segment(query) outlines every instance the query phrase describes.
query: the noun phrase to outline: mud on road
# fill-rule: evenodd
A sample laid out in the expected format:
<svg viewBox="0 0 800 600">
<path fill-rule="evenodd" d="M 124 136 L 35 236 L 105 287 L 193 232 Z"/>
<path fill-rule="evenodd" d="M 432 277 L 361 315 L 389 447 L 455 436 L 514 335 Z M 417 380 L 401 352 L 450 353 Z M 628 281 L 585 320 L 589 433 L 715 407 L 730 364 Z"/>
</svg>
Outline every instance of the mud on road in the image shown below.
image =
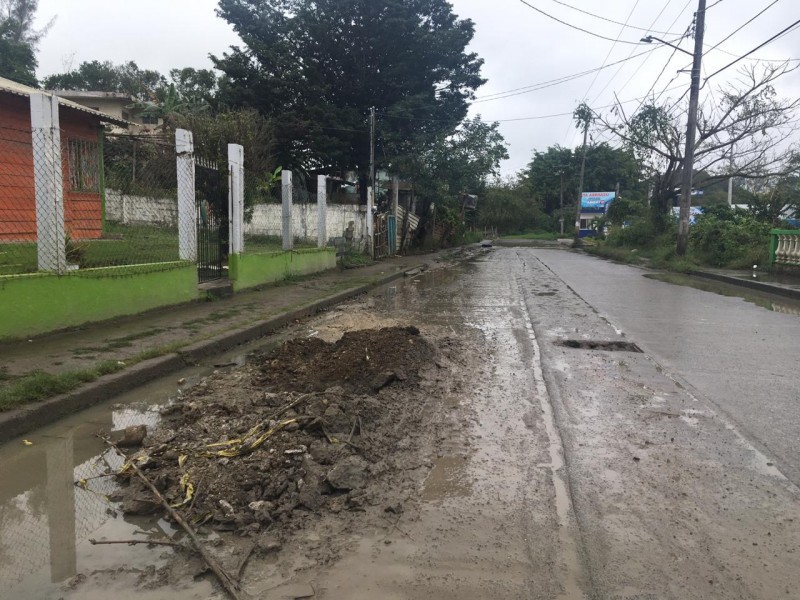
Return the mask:
<svg viewBox="0 0 800 600">
<path fill-rule="evenodd" d="M 145 472 L 197 522 L 207 546 L 231 572 L 242 572 L 242 589 L 252 597 L 368 600 L 602 599 L 617 600 L 793 598 L 800 582 L 798 490 L 715 406 L 641 347 L 589 305 L 546 266 L 545 250 L 503 248 L 485 252 L 474 260 L 398 283 L 340 306 L 293 329 L 295 339 L 254 357 L 246 366 L 211 375 L 169 408 L 143 448 Z M 121 564 L 115 572 L 86 570 L 53 597 L 224 598 L 194 553 L 155 550 L 153 566 L 143 571 Z M 160 510 L 134 485 L 123 492 L 129 510 Z M 194 488 L 190 499 L 179 481 L 186 474 Z"/>
</svg>

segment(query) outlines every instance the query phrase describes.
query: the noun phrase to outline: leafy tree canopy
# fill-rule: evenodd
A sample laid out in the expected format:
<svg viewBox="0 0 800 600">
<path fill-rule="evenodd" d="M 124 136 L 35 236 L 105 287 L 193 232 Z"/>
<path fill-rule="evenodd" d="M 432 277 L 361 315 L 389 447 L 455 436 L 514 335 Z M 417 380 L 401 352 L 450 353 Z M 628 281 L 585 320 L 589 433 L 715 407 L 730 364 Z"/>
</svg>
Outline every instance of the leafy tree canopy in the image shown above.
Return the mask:
<svg viewBox="0 0 800 600">
<path fill-rule="evenodd" d="M 35 71 L 38 65 L 36 57 L 36 51 L 38 44 L 50 28 L 54 19 L 41 29 L 34 29 L 33 25 L 38 5 L 38 0 L 0 0 L 0 76 L 28 85 L 37 86 Z"/>
<path fill-rule="evenodd" d="M 102 61 L 95 60 L 81 63 L 78 68 L 68 72 L 49 76 L 43 80 L 43 84 L 46 89 L 56 89 L 86 91 L 98 91 L 124 93 L 140 101 L 155 100 L 159 91 L 166 86 L 166 80 L 163 75 L 154 70 L 140 69 L 136 62 L 131 61 L 117 65 L 109 61 Z"/>
<path fill-rule="evenodd" d="M 465 50 L 475 33 L 472 21 L 458 19 L 445 0 L 220 0 L 219 14 L 234 27 L 246 45 L 214 59 L 215 65 L 227 75 L 231 84 L 224 90 L 225 99 L 233 105 L 254 107 L 265 115 L 275 117 L 279 163 L 309 169 L 356 170 L 365 175 L 369 162 L 368 114 L 372 105 L 376 107 L 382 146 L 379 156 L 386 166 L 387 159 L 419 153 L 453 132 L 467 114 L 467 102 L 484 82 L 480 75 L 482 60 Z"/>
<path fill-rule="evenodd" d="M 578 192 L 578 175 L 580 170 L 581 152 L 555 145 L 543 152 L 535 150 L 533 159 L 522 173 L 523 183 L 545 212 L 551 214 L 559 210 L 562 174 L 565 209 L 574 205 Z M 590 191 L 613 191 L 619 183 L 622 196 L 638 200 L 644 196 L 645 190 L 639 165 L 634 156 L 629 150 L 622 148 L 614 148 L 606 143 L 588 145 L 587 154 L 584 189 Z"/>
</svg>

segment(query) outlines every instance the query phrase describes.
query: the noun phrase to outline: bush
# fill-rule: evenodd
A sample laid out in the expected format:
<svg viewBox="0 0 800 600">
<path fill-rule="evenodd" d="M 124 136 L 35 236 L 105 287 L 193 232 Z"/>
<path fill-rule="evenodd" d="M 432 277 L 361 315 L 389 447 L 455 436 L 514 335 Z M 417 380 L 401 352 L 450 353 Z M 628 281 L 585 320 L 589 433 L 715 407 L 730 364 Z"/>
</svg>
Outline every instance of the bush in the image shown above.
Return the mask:
<svg viewBox="0 0 800 600">
<path fill-rule="evenodd" d="M 758 221 L 742 210 L 733 210 L 727 206 L 715 206 L 705 210 L 690 229 L 690 248 L 704 263 L 719 267 L 740 268 L 748 268 L 753 264 L 764 264 L 768 257 L 770 224 Z"/>
<path fill-rule="evenodd" d="M 615 228 L 610 231 L 607 237 L 607 244 L 616 247 L 642 247 L 651 245 L 654 241 L 656 237 L 656 232 L 654 226 L 647 219 L 641 218 L 633 221 L 631 225 L 624 228 Z"/>
</svg>

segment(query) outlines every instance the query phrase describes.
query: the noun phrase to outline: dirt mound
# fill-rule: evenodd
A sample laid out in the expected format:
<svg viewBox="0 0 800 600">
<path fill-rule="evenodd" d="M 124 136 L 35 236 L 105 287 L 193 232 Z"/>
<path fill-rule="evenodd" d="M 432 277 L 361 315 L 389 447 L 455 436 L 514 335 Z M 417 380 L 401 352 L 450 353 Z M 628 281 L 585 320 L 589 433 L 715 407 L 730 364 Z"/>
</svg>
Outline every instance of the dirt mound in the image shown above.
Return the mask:
<svg viewBox="0 0 800 600">
<path fill-rule="evenodd" d="M 336 343 L 329 343 L 317 338 L 295 339 L 288 341 L 263 358 L 264 362 L 262 383 L 269 389 L 283 391 L 322 391 L 332 386 L 340 386 L 347 391 L 360 392 L 376 391 L 397 380 L 402 381 L 414 376 L 420 367 L 430 362 L 435 353 L 416 327 L 388 327 L 377 330 L 363 330 L 347 332 Z"/>
<path fill-rule="evenodd" d="M 289 531 L 300 527 L 303 519 L 324 511 L 358 510 L 377 496 L 391 496 L 395 489 L 381 482 L 387 456 L 393 460 L 398 442 L 421 424 L 425 403 L 438 379 L 424 376 L 423 370 L 436 371 L 433 348 L 414 327 L 359 331 L 346 335 L 334 345 L 314 339 L 292 340 L 270 354 L 268 366 L 257 364 L 226 373 L 214 374 L 184 396 L 183 401 L 167 408 L 161 426 L 147 438 L 136 462 L 171 504 L 178 506 L 190 522 L 222 531 L 235 531 L 243 535 Z M 134 476 L 122 490 L 123 513 L 142 514 L 162 511 L 150 492 Z M 426 391 L 417 383 L 425 378 Z"/>
</svg>

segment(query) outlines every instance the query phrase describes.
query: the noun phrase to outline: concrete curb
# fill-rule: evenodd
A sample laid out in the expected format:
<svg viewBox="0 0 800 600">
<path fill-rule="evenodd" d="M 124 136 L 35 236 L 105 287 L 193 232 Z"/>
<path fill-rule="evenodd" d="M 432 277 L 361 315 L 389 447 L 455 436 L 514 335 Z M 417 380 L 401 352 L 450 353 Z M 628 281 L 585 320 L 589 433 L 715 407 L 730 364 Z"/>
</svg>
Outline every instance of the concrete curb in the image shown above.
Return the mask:
<svg viewBox="0 0 800 600">
<path fill-rule="evenodd" d="M 773 285 L 755 280 L 750 280 L 704 271 L 692 271 L 691 275 L 701 278 L 718 281 L 733 285 L 744 287 L 762 292 L 798 300 L 800 300 L 800 290 Z"/>
<path fill-rule="evenodd" d="M 341 291 L 329 296 L 275 316 L 185 347 L 176 352 L 144 361 L 117 373 L 103 376 L 68 393 L 60 395 L 10 411 L 0 413 L 0 444 L 56 421 L 61 418 L 110 399 L 124 392 L 199 362 L 203 359 L 266 336 L 300 319 L 312 316 L 325 309 L 403 277 L 407 273 L 416 269 L 425 270 L 428 264 L 422 263 L 380 278 L 375 281 Z"/>
</svg>

